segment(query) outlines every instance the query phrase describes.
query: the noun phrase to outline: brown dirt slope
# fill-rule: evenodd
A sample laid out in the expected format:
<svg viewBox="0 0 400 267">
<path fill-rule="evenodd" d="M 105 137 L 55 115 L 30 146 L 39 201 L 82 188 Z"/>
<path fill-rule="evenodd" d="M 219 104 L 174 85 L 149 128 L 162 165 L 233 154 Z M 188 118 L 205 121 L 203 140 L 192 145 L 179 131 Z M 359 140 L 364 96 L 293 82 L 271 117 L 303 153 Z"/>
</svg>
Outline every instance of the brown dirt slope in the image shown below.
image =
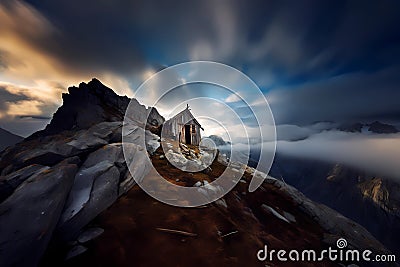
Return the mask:
<svg viewBox="0 0 400 267">
<path fill-rule="evenodd" d="M 214 203 L 200 208 L 179 208 L 160 203 L 149 196 L 136 185 L 127 194 L 119 199 L 112 207 L 105 211 L 93 221 L 92 225 L 105 229 L 104 234 L 86 244 L 89 250 L 77 257 L 64 262 L 65 252 L 49 251 L 43 264 L 47 265 L 62 264 L 66 266 L 266 266 L 257 260 L 256 254 L 266 243 L 270 248 L 281 249 L 323 249 L 323 231 L 319 225 L 300 210 L 292 200 L 280 192 L 277 187 L 266 183 L 254 193 L 246 193 L 250 177 L 247 173 L 242 181 L 229 193 L 224 197 L 227 207 Z M 225 166 L 216 161 L 211 166 L 212 172 L 206 174 L 202 172 L 191 174 L 179 170 L 170 165 L 165 158 L 161 159 L 157 152 L 153 158 L 154 167 L 169 181 L 181 185 L 191 186 L 197 181 L 206 180 L 211 181 L 224 171 Z M 288 223 L 263 210 L 261 204 L 265 204 L 279 211 L 289 211 L 296 219 L 296 223 Z M 177 230 L 195 234 L 195 237 L 161 231 L 157 228 Z M 291 263 L 267 263 L 270 265 L 291 266 Z M 297 263 L 297 266 L 314 266 L 310 263 Z M 328 262 L 324 262 L 325 267 L 332 264 Z"/>
</svg>

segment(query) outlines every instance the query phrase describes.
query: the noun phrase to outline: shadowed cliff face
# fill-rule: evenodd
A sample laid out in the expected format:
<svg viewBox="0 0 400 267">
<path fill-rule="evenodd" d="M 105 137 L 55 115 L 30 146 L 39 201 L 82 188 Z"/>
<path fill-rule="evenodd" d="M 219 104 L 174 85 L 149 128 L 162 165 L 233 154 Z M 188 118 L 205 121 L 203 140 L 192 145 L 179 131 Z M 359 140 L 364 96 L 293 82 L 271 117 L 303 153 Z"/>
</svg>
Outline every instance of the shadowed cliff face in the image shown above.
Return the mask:
<svg viewBox="0 0 400 267">
<path fill-rule="evenodd" d="M 135 179 L 154 179 L 146 175 L 150 167 L 146 157 L 151 156 L 152 163 L 169 182 L 185 186 L 194 186 L 211 182 L 224 170 L 226 161 L 219 157 L 204 171 L 193 174 L 181 171 L 170 164 L 161 148 L 156 145 L 160 137 L 151 132 L 157 132 L 164 121 L 155 108 L 149 109 L 132 99 L 137 118 L 148 118 L 146 125 L 134 125 L 126 136 L 128 152 L 132 155 L 132 163 L 136 164 L 135 173 L 128 172 L 122 149 L 122 121 L 129 99 L 118 95 L 95 79 L 71 88 L 63 97 L 64 102 L 46 128 L 0 154 L 0 265 L 32 266 L 40 263 L 51 266 L 101 264 L 119 266 L 136 265 L 186 265 L 193 261 L 207 267 L 217 264 L 264 266 L 265 262 L 258 262 L 255 257 L 256 250 L 267 244 L 277 248 L 320 249 L 335 245 L 337 239 L 342 237 L 347 239 L 352 248 L 369 249 L 378 253 L 389 253 L 384 246 L 362 227 L 325 206 L 310 200 L 294 188 L 270 177 L 256 193 L 247 193 L 248 184 L 254 169 L 242 165 L 236 168 L 246 168 L 245 175 L 235 189 L 213 204 L 199 208 L 187 209 L 166 206 L 144 194 L 135 183 Z M 164 231 L 168 228 L 194 233 L 197 238 L 182 238 Z M 146 142 L 141 141 L 137 128 L 145 131 Z M 206 195 L 207 190 L 201 188 Z M 155 254 L 159 250 L 163 253 Z"/>
</svg>

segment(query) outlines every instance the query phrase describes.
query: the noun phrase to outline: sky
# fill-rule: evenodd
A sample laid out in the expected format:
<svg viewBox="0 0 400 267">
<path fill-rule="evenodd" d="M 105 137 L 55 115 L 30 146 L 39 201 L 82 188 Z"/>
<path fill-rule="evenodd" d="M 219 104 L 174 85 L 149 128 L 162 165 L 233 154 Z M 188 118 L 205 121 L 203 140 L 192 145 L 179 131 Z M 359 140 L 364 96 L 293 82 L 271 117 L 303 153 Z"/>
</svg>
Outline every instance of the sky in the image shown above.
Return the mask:
<svg viewBox="0 0 400 267">
<path fill-rule="evenodd" d="M 119 94 L 133 97 L 139 85 L 157 71 L 176 64 L 196 60 L 209 60 L 229 65 L 243 72 L 258 85 L 270 106 L 277 126 L 278 140 L 291 141 L 318 134 L 332 125 L 358 121 L 367 122 L 378 120 L 398 125 L 400 120 L 400 30 L 399 1 L 163 1 L 114 1 L 102 0 L 90 1 L 52 0 L 30 1 L 2 0 L 0 7 L 0 127 L 23 136 L 27 136 L 46 125 L 54 112 L 62 103 L 61 94 L 67 91 L 68 87 L 96 77 Z M 251 128 L 252 123 L 244 106 L 214 86 L 192 85 L 180 90 L 185 93 L 165 98 L 158 108 L 166 118 L 175 107 L 193 96 L 213 97 L 230 105 Z M 148 98 L 155 97 L 157 92 L 148 92 Z M 218 108 L 208 110 L 213 114 L 219 114 Z M 209 133 L 218 133 L 210 126 Z M 228 124 L 235 126 L 232 119 Z M 197 111 L 194 103 L 193 112 Z"/>
</svg>

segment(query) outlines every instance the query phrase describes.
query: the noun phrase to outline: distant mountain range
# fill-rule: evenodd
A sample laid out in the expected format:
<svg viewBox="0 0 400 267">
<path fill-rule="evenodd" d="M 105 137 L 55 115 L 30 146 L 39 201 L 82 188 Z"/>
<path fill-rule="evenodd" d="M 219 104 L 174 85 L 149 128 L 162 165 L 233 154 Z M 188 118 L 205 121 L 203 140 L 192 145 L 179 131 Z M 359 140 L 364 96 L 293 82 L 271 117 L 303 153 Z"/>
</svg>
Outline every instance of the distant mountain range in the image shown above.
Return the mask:
<svg viewBox="0 0 400 267">
<path fill-rule="evenodd" d="M 23 140 L 23 137 L 16 135 L 5 130 L 1 128 L 0 129 L 0 151 L 4 150 L 5 148 L 13 145 Z"/>
<path fill-rule="evenodd" d="M 220 146 L 221 146 L 232 144 L 228 141 L 225 141 L 222 137 L 215 135 L 211 135 L 207 138 L 209 138 L 214 142 L 217 147 Z"/>
<path fill-rule="evenodd" d="M 395 126 L 377 121 L 376 121 L 372 123 L 359 123 L 361 122 L 344 124 L 338 127 L 339 130 L 349 132 L 355 132 L 364 133 L 368 132 L 381 134 L 385 134 L 398 133 L 399 131 Z"/>
</svg>

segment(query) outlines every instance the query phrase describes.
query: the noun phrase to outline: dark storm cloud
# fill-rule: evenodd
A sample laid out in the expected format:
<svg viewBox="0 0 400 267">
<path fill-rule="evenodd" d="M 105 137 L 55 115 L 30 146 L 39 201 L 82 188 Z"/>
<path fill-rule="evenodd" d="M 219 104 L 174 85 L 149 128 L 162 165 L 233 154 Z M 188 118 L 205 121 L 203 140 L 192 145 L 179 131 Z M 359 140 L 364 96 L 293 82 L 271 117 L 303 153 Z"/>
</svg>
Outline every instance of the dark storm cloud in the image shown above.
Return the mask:
<svg viewBox="0 0 400 267">
<path fill-rule="evenodd" d="M 50 117 L 57 107 L 54 103 L 47 103 L 26 94 L 28 92 L 22 88 L 16 88 L 9 85 L 5 86 L 0 86 L 0 128 L 4 128 L 12 132 L 24 137 L 28 136 L 39 129 L 43 129 L 50 120 Z M 10 112 L 17 112 L 17 114 L 10 114 Z M 20 112 L 24 115 L 19 115 L 18 112 Z M 42 114 L 44 115 L 38 115 L 38 113 Z"/>
<path fill-rule="evenodd" d="M 57 1 L 46 0 L 42 1 L 28 1 L 43 13 L 65 36 L 66 59 L 70 52 L 91 60 L 103 58 L 104 62 L 126 64 L 122 54 L 129 58 L 136 49 L 140 49 L 150 57 L 160 57 L 174 61 L 186 60 L 190 58 L 190 53 L 198 47 L 199 56 L 211 56 L 203 59 L 224 59 L 240 65 L 246 61 L 260 61 L 264 59 L 271 59 L 266 65 L 288 68 L 312 59 L 307 65 L 318 65 L 318 61 L 322 63 L 341 55 L 356 58 L 371 47 L 359 48 L 367 42 L 374 42 L 391 34 L 396 29 L 393 23 L 397 13 L 392 6 L 394 2 L 377 6 L 371 3 L 357 2 L 347 3 L 336 1 L 330 2 L 308 1 L 284 3 L 275 1 L 253 1 L 249 3 L 242 1 L 124 1 Z M 207 49 L 212 49 L 208 54 Z"/>
<path fill-rule="evenodd" d="M 19 18 L 19 24 L 13 25 L 16 32 L 28 43 L 33 46 L 39 51 L 56 59 L 64 66 L 66 71 L 95 73 L 99 71 L 114 71 L 120 73 L 126 73 L 133 70 L 142 63 L 141 58 L 134 39 L 129 37 L 135 34 L 125 28 L 123 15 L 113 12 L 113 8 L 103 1 L 97 1 L 87 6 L 67 1 L 61 1 L 57 3 L 42 1 L 38 6 L 44 9 L 37 8 L 33 2 L 31 6 L 20 1 L 6 0 L 2 4 L 7 13 Z M 23 15 L 33 16 L 41 22 L 40 27 L 25 27 L 30 21 Z"/>
<path fill-rule="evenodd" d="M 276 119 L 279 124 L 307 125 L 320 120 L 346 121 L 355 119 L 390 118 L 399 118 L 399 112 L 395 102 L 399 99 L 398 86 L 400 82 L 395 76 L 399 69 L 400 49 L 399 24 L 400 1 L 367 2 L 363 1 L 210 1 L 116 1 L 100 0 L 86 1 L 48 0 L 20 2 L 7 0 L 2 2 L 8 13 L 17 18 L 20 23 L 12 24 L 12 28 L 21 37 L 49 60 L 60 63 L 59 69 L 86 75 L 108 72 L 118 75 L 130 85 L 135 84 L 132 80 L 133 73 L 144 66 L 166 66 L 190 60 L 208 60 L 219 61 L 233 66 L 243 71 L 259 85 L 269 98 Z M 0 56 L 0 64 L 18 64 L 3 60 Z M 22 4 L 26 12 L 20 12 Z M 31 19 L 26 20 L 27 11 Z M 36 27 L 25 27 L 32 24 Z"/>
<path fill-rule="evenodd" d="M 17 87 L 13 85 L 8 84 L 0 85 L 0 122 L 9 121 L 14 117 L 23 118 L 28 117 L 34 119 L 48 119 L 54 112 L 57 108 L 58 104 L 44 101 L 30 92 L 31 89 L 26 88 L 22 87 Z"/>
<path fill-rule="evenodd" d="M 29 116 L 30 115 L 18 116 L 12 116 L 6 113 L 10 110 L 10 105 L 14 105 L 19 103 L 22 101 L 37 101 L 22 93 L 13 93 L 8 90 L 5 86 L 0 86 L 0 128 L 4 128 L 3 127 L 12 132 L 25 137 L 29 135 L 33 132 L 44 127 L 49 121 L 49 118 L 43 117 L 39 118 L 35 115 Z M 38 108 L 47 109 L 48 105 L 44 104 Z"/>
<path fill-rule="evenodd" d="M 352 122 L 356 121 L 391 120 L 400 119 L 400 108 L 399 104 L 400 94 L 399 86 L 400 82 L 400 68 L 396 67 L 372 73 L 359 72 L 340 75 L 323 81 L 313 82 L 298 86 L 272 91 L 266 96 L 270 101 L 271 107 L 274 113 L 277 123 L 305 124 L 317 121 Z"/>
<path fill-rule="evenodd" d="M 14 94 L 8 91 L 4 86 L 0 86 L 0 112 L 6 112 L 8 109 L 10 103 L 15 103 L 23 100 L 27 100 L 30 99 L 26 96 L 22 94 Z"/>
</svg>

